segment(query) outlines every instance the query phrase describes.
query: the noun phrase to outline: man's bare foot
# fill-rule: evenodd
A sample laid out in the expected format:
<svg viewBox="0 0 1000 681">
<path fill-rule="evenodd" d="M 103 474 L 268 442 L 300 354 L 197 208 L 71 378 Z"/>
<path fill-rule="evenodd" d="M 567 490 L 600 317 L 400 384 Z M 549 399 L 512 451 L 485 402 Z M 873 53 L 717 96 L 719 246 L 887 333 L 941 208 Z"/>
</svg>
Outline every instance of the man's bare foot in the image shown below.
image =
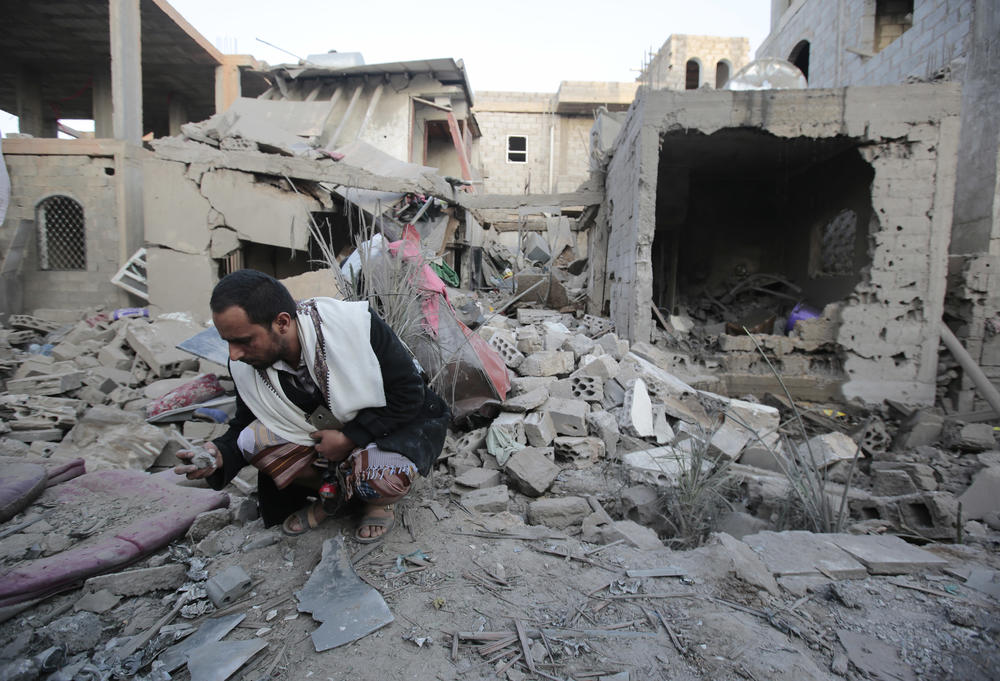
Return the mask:
<svg viewBox="0 0 1000 681">
<path fill-rule="evenodd" d="M 394 524 L 394 517 L 393 506 L 379 505 L 370 505 L 366 507 L 365 514 L 358 526 L 356 537 L 363 540 L 373 540 L 379 538 L 391 529 Z M 370 523 L 375 519 L 381 520 L 380 524 Z"/>
</svg>

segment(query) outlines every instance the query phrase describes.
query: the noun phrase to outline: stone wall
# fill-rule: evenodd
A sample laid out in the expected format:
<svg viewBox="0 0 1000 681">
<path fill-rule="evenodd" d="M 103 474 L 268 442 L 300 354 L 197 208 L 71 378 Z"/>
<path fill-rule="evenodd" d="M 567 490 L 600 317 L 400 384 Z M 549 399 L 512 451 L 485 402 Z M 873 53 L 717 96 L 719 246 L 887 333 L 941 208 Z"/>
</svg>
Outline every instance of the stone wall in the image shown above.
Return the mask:
<svg viewBox="0 0 1000 681">
<path fill-rule="evenodd" d="M 39 204 L 51 196 L 66 195 L 79 203 L 83 209 L 86 259 L 84 270 L 41 270 L 38 253 L 38 224 L 30 236 L 21 268 L 23 288 L 23 309 L 29 312 L 37 308 L 78 309 L 100 306 L 110 309 L 136 304 L 137 300 L 109 282 L 141 240 L 131 232 L 141 231 L 141 218 L 129 228 L 124 225 L 130 199 L 124 186 L 129 172 L 126 145 L 112 142 L 88 143 L 81 149 L 74 149 L 75 142 L 58 140 L 7 139 L 4 145 L 5 159 L 11 179 L 11 203 L 4 223 L 0 229 L 0 252 L 6 252 L 20 219 L 36 220 Z M 62 150 L 66 153 L 34 153 L 43 148 L 47 152 Z"/>
<path fill-rule="evenodd" d="M 902 83 L 908 77 L 927 79 L 946 66 L 962 70 L 961 60 L 970 46 L 974 2 L 967 0 L 919 0 L 915 1 L 911 27 L 882 49 L 877 51 L 875 0 L 833 3 L 826 0 L 801 0 L 782 13 L 776 27 L 756 52 L 756 56 L 787 59 L 802 39 L 810 42 L 808 78 L 810 87 L 827 88 L 854 85 L 882 85 Z"/>
<path fill-rule="evenodd" d="M 634 341 L 650 340 L 651 269 L 650 246 L 656 226 L 657 169 L 660 140 L 669 132 L 685 131 L 707 135 L 729 128 L 752 128 L 780 138 L 852 140 L 874 172 L 870 195 L 875 218 L 869 228 L 871 263 L 861 283 L 843 300 L 836 340 L 845 352 L 843 397 L 877 401 L 890 397 L 915 403 L 931 403 L 934 399 L 938 344 L 938 329 L 943 309 L 959 129 L 959 90 L 952 84 L 826 90 L 747 92 L 648 92 L 638 99 L 619 138 L 606 178 L 606 207 L 610 228 L 606 278 L 610 292 L 612 315 L 620 334 Z"/>
<path fill-rule="evenodd" d="M 686 66 L 688 61 L 694 59 L 699 65 L 699 87 L 715 88 L 717 84 L 717 65 L 723 61 L 729 68 L 728 74 L 730 77 L 749 62 L 751 56 L 748 38 L 672 34 L 640 75 L 638 80 L 654 89 L 684 90 L 686 86 Z"/>
</svg>

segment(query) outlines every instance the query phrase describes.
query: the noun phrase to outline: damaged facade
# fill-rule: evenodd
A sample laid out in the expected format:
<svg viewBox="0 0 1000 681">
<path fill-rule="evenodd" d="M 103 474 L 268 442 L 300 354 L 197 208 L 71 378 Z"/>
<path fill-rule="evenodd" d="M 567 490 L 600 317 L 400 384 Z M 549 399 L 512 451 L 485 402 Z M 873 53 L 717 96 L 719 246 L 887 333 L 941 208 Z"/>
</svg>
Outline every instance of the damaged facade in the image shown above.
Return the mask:
<svg viewBox="0 0 1000 681">
<path fill-rule="evenodd" d="M 142 159 L 149 154 L 140 145 L 144 134 L 169 135 L 191 118 L 200 119 L 228 106 L 242 92 L 252 95 L 262 92 L 261 81 L 248 70 L 256 63 L 248 56 L 222 55 L 163 0 L 119 1 L 92 0 L 28 5 L 6 13 L 0 29 L 0 109 L 17 114 L 22 137 L 4 140 L 4 156 L 12 177 L 10 209 L 0 232 L 0 245 L 6 253 L 17 252 L 21 265 L 16 277 L 4 277 L 6 312 L 60 306 L 66 291 L 73 291 L 78 305 L 128 305 L 133 300 L 109 282 L 144 239 Z M 94 120 L 95 132 L 91 139 L 56 139 L 57 131 L 83 136 L 58 122 L 60 118 Z"/>
<path fill-rule="evenodd" d="M 1000 7 L 988 0 L 949 1 L 941 0 L 868 0 L 836 6 L 816 0 L 774 0 L 771 11 L 771 33 L 758 50 L 757 57 L 780 57 L 795 63 L 807 77 L 810 89 L 863 85 L 889 85 L 915 81 L 955 81 L 961 83 L 961 128 L 957 159 L 948 268 L 949 278 L 945 320 L 994 384 L 1000 380 L 1000 337 L 995 332 L 1000 302 L 992 275 L 1000 266 L 1000 122 L 995 114 L 1000 106 L 1000 63 L 996 56 L 996 37 L 1000 31 Z M 971 378 L 945 361 L 939 373 L 958 377 L 942 381 L 941 394 L 963 412 L 978 406 Z"/>
<path fill-rule="evenodd" d="M 958 87 L 950 85 L 915 85 L 892 88 L 851 88 L 836 90 L 678 93 L 642 90 L 633 107 L 607 169 L 603 235 L 592 240 L 607 243 L 606 271 L 594 273 L 593 310 L 608 309 L 622 335 L 634 341 L 649 340 L 653 327 L 650 305 L 672 311 L 683 302 L 690 310 L 699 296 L 723 296 L 746 278 L 773 274 L 793 288 L 779 292 L 770 314 L 783 305 L 786 316 L 796 299 L 823 311 L 818 319 L 803 324 L 798 341 L 785 339 L 798 363 L 788 367 L 796 377 L 804 375 L 813 400 L 820 382 L 832 387 L 824 392 L 878 402 L 887 397 L 922 405 L 934 402 L 939 322 L 943 309 L 960 114 Z M 772 383 L 766 366 L 733 367 L 727 378 L 739 392 Z M 815 366 L 800 355 L 820 344 L 835 344 L 836 350 Z M 725 321 L 755 325 L 757 321 L 730 316 Z"/>
</svg>

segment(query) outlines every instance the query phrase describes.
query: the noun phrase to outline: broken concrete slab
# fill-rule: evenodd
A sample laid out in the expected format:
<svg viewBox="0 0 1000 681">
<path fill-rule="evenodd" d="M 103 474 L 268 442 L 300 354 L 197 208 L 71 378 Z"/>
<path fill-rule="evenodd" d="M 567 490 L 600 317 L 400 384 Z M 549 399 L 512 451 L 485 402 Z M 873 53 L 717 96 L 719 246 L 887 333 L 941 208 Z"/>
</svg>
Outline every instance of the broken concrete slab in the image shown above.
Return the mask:
<svg viewBox="0 0 1000 681">
<path fill-rule="evenodd" d="M 621 432 L 639 438 L 649 438 L 654 436 L 652 404 L 645 381 L 637 377 L 628 383 L 619 414 L 619 425 Z"/>
<path fill-rule="evenodd" d="M 201 332 L 202 328 L 192 323 L 171 319 L 161 319 L 150 323 L 139 321 L 130 323 L 126 335 L 126 340 L 139 357 L 146 363 L 157 377 L 164 378 L 178 375 L 185 370 L 193 370 L 197 368 L 197 363 L 188 352 L 175 347 L 180 343 Z"/>
<path fill-rule="evenodd" d="M 311 613 L 314 619 L 323 624 L 311 634 L 317 653 L 354 641 L 391 623 L 394 619 L 381 595 L 374 589 L 360 579 L 354 571 L 344 544 L 344 537 L 339 535 L 324 542 L 320 561 L 301 590 L 295 593 L 299 611 Z"/>
<path fill-rule="evenodd" d="M 527 496 L 538 497 L 546 492 L 559 474 L 561 469 L 551 461 L 552 452 L 551 448 L 533 447 L 526 447 L 512 456 L 508 461 L 504 469 L 511 479 L 518 490 Z"/>
<path fill-rule="evenodd" d="M 858 444 L 848 435 L 838 432 L 832 432 L 811 437 L 808 442 L 808 446 L 802 444 L 798 448 L 799 456 L 803 461 L 819 470 L 829 466 L 839 461 L 851 461 L 858 450 Z"/>
<path fill-rule="evenodd" d="M 518 413 L 524 413 L 535 409 L 545 403 L 549 396 L 549 390 L 545 387 L 541 387 L 531 391 L 509 398 L 502 403 L 502 408 L 506 411 Z"/>
<path fill-rule="evenodd" d="M 135 569 L 92 577 L 84 581 L 84 593 L 92 593 L 104 590 L 118 596 L 136 596 L 148 593 L 152 591 L 173 591 L 183 584 L 186 578 L 186 567 L 179 563 L 171 563 L 155 567 Z"/>
<path fill-rule="evenodd" d="M 635 483 L 651 485 L 657 487 L 670 487 L 674 485 L 692 461 L 689 454 L 677 448 L 669 446 L 663 446 L 654 448 L 629 452 L 623 455 L 622 459 L 628 471 L 629 479 Z M 711 466 L 706 460 L 705 465 Z"/>
<path fill-rule="evenodd" d="M 777 577 L 792 576 L 818 576 L 836 579 L 855 579 L 864 578 L 868 573 L 866 566 L 845 551 L 826 539 L 826 535 L 820 535 L 805 531 L 785 531 L 779 532 L 766 531 L 746 536 L 742 539 L 760 556 L 772 574 Z"/>
<path fill-rule="evenodd" d="M 490 513 L 499 513 L 507 510 L 509 499 L 509 491 L 506 485 L 498 485 L 496 486 L 473 490 L 462 494 L 459 500 L 464 507 L 473 512 Z"/>
<path fill-rule="evenodd" d="M 836 545 L 865 565 L 870 574 L 885 574 L 890 575 L 909 574 L 930 569 L 947 567 L 949 562 L 928 551 L 912 545 L 895 535 L 854 535 L 838 533 L 823 535 L 824 539 Z"/>
<path fill-rule="evenodd" d="M 748 544 L 726 533 L 713 533 L 708 543 L 709 546 L 715 545 L 724 551 L 724 559 L 728 562 L 730 571 L 739 579 L 759 589 L 763 589 L 773 596 L 780 596 L 780 588 L 769 570 L 758 554 L 753 551 Z"/>
<path fill-rule="evenodd" d="M 490 487 L 494 487 L 500 484 L 500 475 L 499 471 L 495 469 L 479 468 L 472 468 L 455 477 L 455 484 L 461 487 L 471 489 L 480 489 Z"/>
</svg>

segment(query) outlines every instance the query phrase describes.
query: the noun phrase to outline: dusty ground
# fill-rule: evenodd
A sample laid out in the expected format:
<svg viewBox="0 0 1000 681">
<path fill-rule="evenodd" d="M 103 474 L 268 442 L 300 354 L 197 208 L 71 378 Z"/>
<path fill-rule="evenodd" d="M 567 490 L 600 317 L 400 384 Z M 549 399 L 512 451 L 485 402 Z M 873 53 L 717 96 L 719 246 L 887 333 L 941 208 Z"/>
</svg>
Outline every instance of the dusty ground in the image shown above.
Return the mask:
<svg viewBox="0 0 1000 681">
<path fill-rule="evenodd" d="M 823 583 L 801 597 L 784 592 L 770 596 L 717 540 L 693 551 L 639 550 L 620 544 L 598 547 L 543 527 L 526 528 L 520 515 L 527 498 L 516 496 L 509 513 L 472 515 L 449 500 L 450 477 L 439 472 L 421 483 L 402 506 L 403 522 L 374 551 L 347 540 L 358 574 L 382 593 L 396 621 L 351 645 L 316 654 L 309 635 L 318 626 L 308 614 L 298 613 L 295 595 L 319 560 L 324 539 L 353 532 L 353 520 L 340 517 L 301 537 L 289 538 L 262 528 L 259 521 L 223 527 L 199 544 L 184 539 L 135 566 L 156 565 L 194 555 L 212 576 L 237 563 L 257 582 L 251 593 L 227 610 L 247 617 L 225 640 L 261 636 L 269 645 L 232 678 L 252 679 L 463 679 L 528 678 L 593 679 L 628 673 L 615 679 L 966 679 L 971 681 L 1000 678 L 998 603 L 943 571 Z M 144 632 L 171 609 L 173 592 L 156 592 L 126 599 L 100 616 L 100 642 L 88 656 L 114 637 Z M 24 633 L 71 614 L 82 592 L 78 589 L 48 599 L 0 624 L 0 644 L 34 655 L 42 646 L 40 633 L 24 648 Z M 864 673 L 847 661 L 836 631 L 856 632 L 900 651 L 881 672 Z M 1000 568 L 994 546 L 969 544 L 927 546 L 959 572 L 974 566 Z M 106 504 L 85 513 L 54 512 L 45 520 L 56 534 L 129 515 L 122 509 Z M 480 650 L 489 640 L 460 639 L 455 648 L 455 633 L 503 632 L 516 637 L 515 619 L 524 627 L 537 674 L 527 670 L 520 645 L 516 638 L 490 655 Z M 627 578 L 626 569 L 675 566 L 685 577 Z M 274 534 L 281 539 L 260 548 L 240 550 L 249 542 Z M 162 678 L 145 666 L 138 678 Z M 591 562 L 562 558 L 548 552 L 568 553 Z M 184 667 L 171 678 L 190 679 Z M 0 547 L 9 547 L 16 534 L 0 542 Z M 617 475 L 610 462 L 605 477 Z M 47 493 L 34 506 L 45 507 Z"/>
</svg>

